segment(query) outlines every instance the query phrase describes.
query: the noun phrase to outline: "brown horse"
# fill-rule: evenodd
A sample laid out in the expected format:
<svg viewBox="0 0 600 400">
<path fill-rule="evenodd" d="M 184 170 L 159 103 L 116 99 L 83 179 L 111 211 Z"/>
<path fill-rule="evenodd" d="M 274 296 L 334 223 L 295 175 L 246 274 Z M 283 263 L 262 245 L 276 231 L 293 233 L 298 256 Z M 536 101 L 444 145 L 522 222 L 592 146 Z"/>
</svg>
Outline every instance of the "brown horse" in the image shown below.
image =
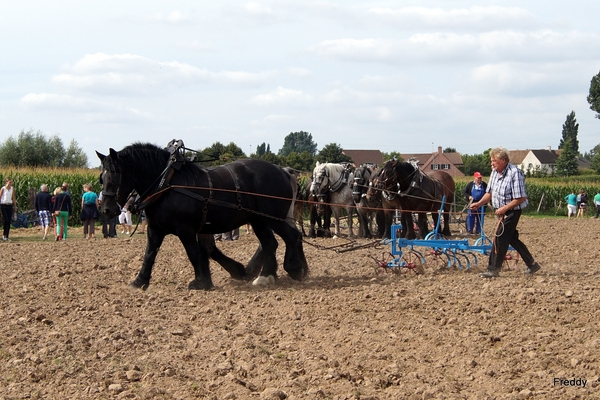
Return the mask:
<svg viewBox="0 0 600 400">
<path fill-rule="evenodd" d="M 443 211 L 444 224 L 442 234 L 450 237 L 450 229 L 449 222 L 451 207 L 454 198 L 455 184 L 453 178 L 446 172 L 437 170 L 427 175 L 420 170 L 417 166 L 411 163 L 403 162 L 394 159 L 386 162 L 374 182 L 375 188 L 381 191 L 385 204 L 404 210 L 403 214 L 414 212 L 418 213 L 418 224 L 420 237 L 424 239 L 429 231 L 427 224 L 427 212 L 431 212 L 435 225 L 437 226 L 442 200 L 445 196 Z M 416 238 L 413 223 L 406 223 L 406 238 L 411 239 Z"/>
</svg>

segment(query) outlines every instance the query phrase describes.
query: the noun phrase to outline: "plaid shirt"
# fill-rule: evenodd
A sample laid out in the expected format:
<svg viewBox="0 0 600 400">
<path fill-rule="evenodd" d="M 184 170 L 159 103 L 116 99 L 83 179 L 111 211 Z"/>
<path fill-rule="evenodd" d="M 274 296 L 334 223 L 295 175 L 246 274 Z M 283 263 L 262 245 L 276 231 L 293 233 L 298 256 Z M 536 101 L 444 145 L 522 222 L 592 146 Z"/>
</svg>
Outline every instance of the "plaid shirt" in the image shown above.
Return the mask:
<svg viewBox="0 0 600 400">
<path fill-rule="evenodd" d="M 495 170 L 493 170 L 486 191 L 492 195 L 492 206 L 497 209 L 506 205 L 516 198 L 528 197 L 527 196 L 525 185 L 525 179 L 521 170 L 512 164 L 508 163 L 502 174 L 499 173 Z M 528 201 L 526 200 L 513 209 L 523 209 L 528 205 Z"/>
</svg>

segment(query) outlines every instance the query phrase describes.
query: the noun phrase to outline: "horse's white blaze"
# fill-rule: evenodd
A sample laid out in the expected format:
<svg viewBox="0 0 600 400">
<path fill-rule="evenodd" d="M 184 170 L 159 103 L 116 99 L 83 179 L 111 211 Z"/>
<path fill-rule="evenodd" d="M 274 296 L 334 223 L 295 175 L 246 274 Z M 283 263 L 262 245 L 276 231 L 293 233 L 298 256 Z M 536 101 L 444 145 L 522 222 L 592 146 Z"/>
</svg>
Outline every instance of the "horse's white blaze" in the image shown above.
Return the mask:
<svg viewBox="0 0 600 400">
<path fill-rule="evenodd" d="M 257 277 L 252 283 L 252 285 L 257 286 L 266 286 L 270 284 L 274 284 L 275 282 L 275 277 L 271 275 L 270 275 L 266 277 L 262 276 Z"/>
</svg>

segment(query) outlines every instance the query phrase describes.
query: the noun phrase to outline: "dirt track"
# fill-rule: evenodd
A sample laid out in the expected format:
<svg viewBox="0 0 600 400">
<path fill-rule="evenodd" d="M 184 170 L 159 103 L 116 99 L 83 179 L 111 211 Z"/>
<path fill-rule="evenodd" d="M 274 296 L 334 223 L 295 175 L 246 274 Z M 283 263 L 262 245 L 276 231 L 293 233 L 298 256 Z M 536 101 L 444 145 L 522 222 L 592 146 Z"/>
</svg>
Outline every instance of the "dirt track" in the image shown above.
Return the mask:
<svg viewBox="0 0 600 400">
<path fill-rule="evenodd" d="M 524 217 L 520 224 L 521 237 L 544 268 L 533 277 L 522 276 L 522 265 L 496 279 L 485 280 L 472 271 L 426 269 L 425 275 L 375 273 L 373 257 L 390 248 L 371 248 L 340 253 L 304 245 L 311 272 L 307 282 L 297 283 L 283 274 L 275 285 L 262 288 L 231 280 L 218 265 L 211 265 L 216 291 L 192 292 L 186 288 L 194 273 L 178 240 L 169 236 L 160 251 L 149 291 L 132 290 L 126 286 L 138 272 L 145 247 L 145 237 L 83 240 L 80 229 L 70 230 L 71 237 L 65 242 L 43 242 L 29 238 L 36 229 L 11 231 L 12 243 L 2 243 L 1 272 L 0 399 L 43 398 L 128 399 L 268 399 L 491 399 L 533 398 L 537 399 L 600 398 L 600 323 L 599 258 L 600 220 L 535 219 Z M 255 237 L 242 235 L 239 241 L 218 244 L 226 254 L 246 263 L 258 246 Z M 586 387 L 566 387 L 555 383 L 554 378 L 586 380 Z M 343 239 L 307 239 L 325 247 L 343 243 Z M 277 256 L 282 263 L 282 244 Z"/>
</svg>

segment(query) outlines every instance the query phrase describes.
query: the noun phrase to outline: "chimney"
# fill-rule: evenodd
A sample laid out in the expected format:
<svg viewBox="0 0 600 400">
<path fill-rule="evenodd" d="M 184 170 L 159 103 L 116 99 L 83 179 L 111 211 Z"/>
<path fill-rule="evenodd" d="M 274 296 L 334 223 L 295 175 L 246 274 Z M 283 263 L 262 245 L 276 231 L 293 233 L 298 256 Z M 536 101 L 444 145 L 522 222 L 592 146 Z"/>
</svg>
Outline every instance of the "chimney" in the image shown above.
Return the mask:
<svg viewBox="0 0 600 400">
<path fill-rule="evenodd" d="M 442 152 L 442 146 L 438 146 L 438 154 L 441 154 Z"/>
<path fill-rule="evenodd" d="M 551 151 L 551 146 L 547 146 L 546 149 L 546 150 Z"/>
</svg>

